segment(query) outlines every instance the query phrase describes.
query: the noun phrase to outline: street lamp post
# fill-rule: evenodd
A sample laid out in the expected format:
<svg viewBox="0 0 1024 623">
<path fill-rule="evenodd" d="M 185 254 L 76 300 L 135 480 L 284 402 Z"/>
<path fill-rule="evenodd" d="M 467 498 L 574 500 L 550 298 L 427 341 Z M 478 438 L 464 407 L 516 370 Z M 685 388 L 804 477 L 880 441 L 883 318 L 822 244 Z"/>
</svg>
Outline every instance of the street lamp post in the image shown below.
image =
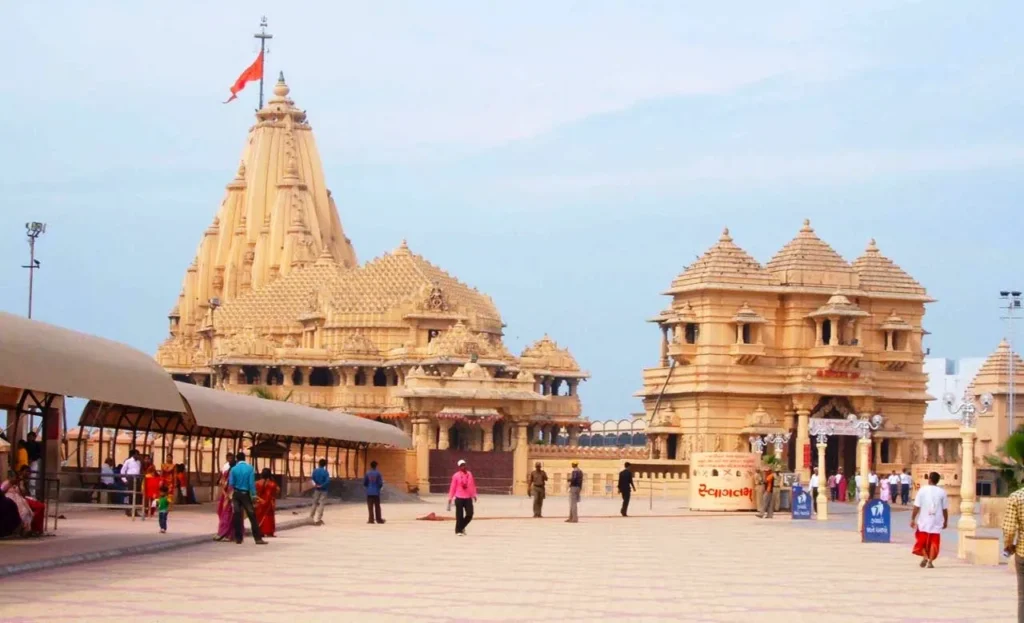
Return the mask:
<svg viewBox="0 0 1024 623">
<path fill-rule="evenodd" d="M 879 414 L 866 418 L 859 418 L 854 414 L 849 414 L 848 420 L 853 423 L 858 435 L 858 472 L 860 476 L 860 483 L 858 495 L 858 507 L 857 520 L 858 532 L 863 533 L 863 510 L 868 500 L 869 492 L 869 468 L 871 441 L 871 432 L 880 428 L 883 422 L 883 416 Z"/>
<path fill-rule="evenodd" d="M 1008 366 L 1008 372 L 1009 376 L 1007 405 L 1008 409 L 1008 435 L 1015 431 L 1015 362 L 1013 345 L 1014 335 L 1014 324 L 1016 317 L 1016 312 L 1022 308 L 1021 291 L 1000 291 L 1000 297 L 1006 307 L 1007 315 L 1002 318 L 1008 322 L 1008 339 L 1010 354 Z"/>
<path fill-rule="evenodd" d="M 974 448 L 976 433 L 976 417 L 989 411 L 993 403 L 993 396 L 987 393 L 976 398 L 968 388 L 964 393 L 963 400 L 959 405 L 955 405 L 956 397 L 951 393 L 944 394 L 943 400 L 949 413 L 957 416 L 960 422 L 960 433 L 962 445 L 961 458 L 961 486 L 960 517 L 957 524 L 958 536 L 958 558 L 966 559 L 966 537 L 976 535 L 977 523 L 974 512 L 976 493 L 976 475 L 974 455 Z"/>
<path fill-rule="evenodd" d="M 792 436 L 792 433 L 776 433 L 778 434 L 769 433 L 764 438 L 765 442 L 772 444 L 774 444 L 776 459 L 781 462 L 784 445 L 789 442 Z"/>
<path fill-rule="evenodd" d="M 761 457 L 765 448 L 766 444 L 764 440 L 761 436 L 757 435 L 751 435 L 748 440 L 751 448 L 751 452 L 755 454 L 759 457 Z"/>
<path fill-rule="evenodd" d="M 817 506 L 818 510 L 816 516 L 817 520 L 825 522 L 828 518 L 828 504 L 829 500 L 826 490 L 825 469 L 827 442 L 829 436 L 835 434 L 835 426 L 832 424 L 826 425 L 822 424 L 809 431 L 816 437 L 818 456 L 818 481 Z"/>
<path fill-rule="evenodd" d="M 45 223 L 37 222 L 30 222 L 25 224 L 30 251 L 30 264 L 21 267 L 29 269 L 28 309 L 28 318 L 32 318 L 33 291 L 34 279 L 34 271 L 40 268 L 41 264 L 35 257 L 34 249 L 36 241 L 41 234 L 45 233 L 46 227 Z"/>
</svg>

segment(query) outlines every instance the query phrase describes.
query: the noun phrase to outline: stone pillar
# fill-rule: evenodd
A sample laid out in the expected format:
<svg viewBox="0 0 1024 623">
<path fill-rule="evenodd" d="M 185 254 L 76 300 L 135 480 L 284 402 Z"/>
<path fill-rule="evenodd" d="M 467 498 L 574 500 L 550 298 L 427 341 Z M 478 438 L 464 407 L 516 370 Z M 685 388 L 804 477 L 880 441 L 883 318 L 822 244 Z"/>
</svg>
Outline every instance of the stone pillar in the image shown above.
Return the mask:
<svg viewBox="0 0 1024 623">
<path fill-rule="evenodd" d="M 419 415 L 413 422 L 416 437 L 415 441 L 417 468 L 417 483 L 421 496 L 430 493 L 429 472 L 429 442 L 428 435 L 430 428 L 430 420 Z"/>
<path fill-rule="evenodd" d="M 863 534 L 863 510 L 868 500 L 869 490 L 868 478 L 869 472 L 869 463 L 871 443 L 871 437 L 866 437 L 858 439 L 858 472 L 861 477 L 861 485 L 858 493 L 857 520 L 858 532 Z"/>
<path fill-rule="evenodd" d="M 438 436 L 437 449 L 441 450 L 445 450 L 449 449 L 449 441 L 450 430 L 453 424 L 452 420 L 438 420 Z"/>
<path fill-rule="evenodd" d="M 343 371 L 345 375 L 345 386 L 351 387 L 355 386 L 355 379 L 359 369 L 358 367 L 345 367 Z"/>
<path fill-rule="evenodd" d="M 958 546 L 957 555 L 959 559 L 966 559 L 966 537 L 976 535 L 977 521 L 974 513 L 976 489 L 976 473 L 974 459 L 974 448 L 976 432 L 976 428 L 961 427 L 960 432 L 962 444 L 960 504 L 960 517 L 957 524 L 958 536 Z"/>
<path fill-rule="evenodd" d="M 835 317 L 829 317 L 830 323 L 830 329 L 831 327 L 828 345 L 837 345 L 839 342 L 839 329 L 840 331 L 839 322 L 840 318 L 837 316 Z"/>
<path fill-rule="evenodd" d="M 428 448 L 432 450 L 438 449 L 438 443 L 440 436 L 439 432 L 440 428 L 440 424 L 433 420 L 429 420 L 426 426 L 427 432 L 428 444 Z"/>
<path fill-rule="evenodd" d="M 810 466 L 804 462 L 807 455 L 807 449 L 810 445 L 809 428 L 809 420 L 810 410 L 805 408 L 797 408 L 797 414 L 796 455 L 794 464 L 801 483 L 809 482 L 810 474 Z M 823 471 L 819 468 L 819 474 Z"/>
<path fill-rule="evenodd" d="M 568 442 L 570 447 L 578 447 L 579 443 L 579 436 L 580 428 L 577 426 L 570 426 L 567 428 L 568 434 Z"/>
<path fill-rule="evenodd" d="M 816 337 L 815 346 L 824 346 L 823 335 L 823 324 L 820 318 L 815 318 L 816 332 Z"/>
<path fill-rule="evenodd" d="M 895 446 L 895 463 L 903 467 L 903 451 L 904 441 L 897 439 L 891 439 L 890 444 Z"/>
<path fill-rule="evenodd" d="M 877 438 L 872 438 L 873 446 L 873 465 L 872 463 L 873 470 L 877 472 L 881 463 L 881 448 L 882 440 Z"/>
<path fill-rule="evenodd" d="M 314 368 L 306 366 L 301 368 L 302 374 L 302 386 L 311 386 L 310 379 Z"/>
<path fill-rule="evenodd" d="M 483 445 L 482 450 L 485 452 L 489 452 L 494 451 L 495 447 L 494 440 L 494 424 L 493 420 L 488 422 L 482 422 L 481 426 L 483 433 Z"/>
<path fill-rule="evenodd" d="M 663 368 L 669 368 L 669 328 L 662 324 L 662 359 L 660 359 Z"/>
<path fill-rule="evenodd" d="M 827 443 L 816 443 L 818 458 L 818 476 L 819 482 L 817 500 L 818 513 L 816 517 L 818 521 L 826 521 L 828 518 L 828 506 L 830 493 L 827 484 L 827 477 L 825 468 Z"/>
<path fill-rule="evenodd" d="M 267 365 L 258 367 L 259 377 L 259 384 L 265 387 L 268 383 L 268 377 L 270 369 Z"/>
<path fill-rule="evenodd" d="M 239 384 L 239 376 L 240 366 L 228 365 L 229 366 L 224 366 L 225 372 L 224 378 L 225 384 L 231 385 L 235 385 Z"/>
<path fill-rule="evenodd" d="M 527 479 L 529 471 L 528 463 L 529 459 L 528 452 L 529 448 L 528 437 L 528 424 L 525 422 L 515 422 L 516 442 L 514 453 L 514 471 L 513 476 L 514 484 L 513 493 L 516 495 L 523 495 L 527 493 Z"/>
<path fill-rule="evenodd" d="M 293 375 L 295 368 L 294 366 L 281 366 L 280 369 L 282 374 L 283 380 L 283 386 L 289 387 L 294 386 L 293 379 Z"/>
</svg>

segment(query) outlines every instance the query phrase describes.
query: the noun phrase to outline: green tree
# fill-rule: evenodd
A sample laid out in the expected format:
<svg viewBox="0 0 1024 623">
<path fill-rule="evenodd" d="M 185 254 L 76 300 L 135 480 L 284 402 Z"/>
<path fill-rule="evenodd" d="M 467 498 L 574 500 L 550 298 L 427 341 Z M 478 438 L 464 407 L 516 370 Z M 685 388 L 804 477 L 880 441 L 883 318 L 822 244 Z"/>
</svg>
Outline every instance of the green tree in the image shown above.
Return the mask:
<svg viewBox="0 0 1024 623">
<path fill-rule="evenodd" d="M 1005 443 L 999 447 L 996 454 L 992 454 L 985 457 L 986 463 L 997 470 L 1001 481 L 1005 484 L 1009 494 L 1024 486 L 1024 429 L 1019 429 L 1010 435 Z"/>
<path fill-rule="evenodd" d="M 258 386 L 259 387 L 254 387 L 250 390 L 250 394 L 262 399 L 272 400 L 289 401 L 295 391 L 290 391 L 288 394 L 281 398 L 276 397 L 274 393 L 266 387 Z"/>
</svg>

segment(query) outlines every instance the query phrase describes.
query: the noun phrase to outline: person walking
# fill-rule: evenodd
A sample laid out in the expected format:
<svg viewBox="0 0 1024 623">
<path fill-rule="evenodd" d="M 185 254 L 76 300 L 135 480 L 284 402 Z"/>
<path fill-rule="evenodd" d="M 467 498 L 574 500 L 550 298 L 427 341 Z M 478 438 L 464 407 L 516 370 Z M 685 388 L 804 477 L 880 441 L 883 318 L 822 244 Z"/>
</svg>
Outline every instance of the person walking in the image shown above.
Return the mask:
<svg viewBox="0 0 1024 623">
<path fill-rule="evenodd" d="M 869 472 L 868 480 L 869 490 L 869 495 L 868 499 L 872 500 L 876 498 L 876 494 L 878 490 L 879 479 L 877 473 L 873 470 Z M 858 487 L 859 490 L 859 484 Z"/>
<path fill-rule="evenodd" d="M 166 485 L 161 485 L 160 495 L 156 502 L 157 506 L 158 518 L 159 526 L 161 534 L 166 533 L 168 528 L 168 517 L 170 505 L 169 491 Z"/>
<path fill-rule="evenodd" d="M 834 473 L 828 477 L 827 483 L 830 493 L 830 500 L 834 502 L 837 501 L 838 494 L 838 490 L 836 484 L 836 477 Z"/>
<path fill-rule="evenodd" d="M 578 523 L 578 505 L 580 500 L 583 483 L 584 473 L 579 469 L 577 460 L 571 463 L 573 469 L 568 480 L 570 504 L 569 511 L 569 517 L 565 522 L 572 523 Z"/>
<path fill-rule="evenodd" d="M 763 481 L 764 492 L 761 503 L 762 507 L 757 513 L 757 518 L 762 518 L 766 517 L 769 519 L 773 518 L 774 510 L 775 475 L 771 467 L 767 467 L 764 471 L 764 483 Z"/>
<path fill-rule="evenodd" d="M 1006 555 L 1013 555 L 1017 579 L 1018 604 L 1017 617 L 1018 623 L 1024 623 L 1024 556 L 1024 552 L 1018 553 L 1018 544 L 1024 544 L 1024 489 L 1018 489 L 1007 498 L 1001 528 Z"/>
<path fill-rule="evenodd" d="M 899 502 L 900 484 L 900 478 L 896 471 L 893 469 L 888 477 L 891 501 L 894 505 Z"/>
<path fill-rule="evenodd" d="M 243 512 L 248 517 L 255 543 L 260 546 L 268 543 L 263 539 L 255 513 L 253 498 L 256 492 L 254 468 L 246 462 L 246 456 L 244 452 L 239 452 L 236 456 L 236 463 L 229 472 L 228 484 L 232 492 L 235 543 L 243 544 L 244 529 Z"/>
<path fill-rule="evenodd" d="M 448 502 L 449 511 L 454 500 L 456 511 L 456 520 L 455 531 L 457 536 L 465 536 L 465 529 L 472 520 L 474 512 L 474 503 L 477 499 L 477 491 L 474 478 L 468 468 L 465 460 L 461 459 L 457 463 L 457 470 L 452 477 L 449 491 Z"/>
<path fill-rule="evenodd" d="M 542 509 L 546 494 L 546 484 L 548 477 L 546 473 L 542 468 L 541 462 L 536 462 L 534 471 L 529 474 L 527 483 L 528 487 L 528 495 L 533 499 L 533 518 L 542 518 Z"/>
<path fill-rule="evenodd" d="M 319 459 L 318 466 L 311 475 L 311 481 L 314 486 L 310 516 L 313 521 L 313 525 L 318 526 L 324 525 L 322 519 L 327 498 L 328 487 L 330 480 L 326 459 Z"/>
<path fill-rule="evenodd" d="M 619 472 L 618 481 L 618 489 L 622 498 L 622 504 L 620 514 L 624 517 L 628 517 L 628 509 L 632 492 L 636 490 L 633 474 L 631 470 L 631 464 L 625 461 L 623 470 Z"/>
<path fill-rule="evenodd" d="M 378 463 L 372 460 L 370 464 L 370 469 L 364 476 L 363 484 L 366 494 L 368 513 L 368 524 L 384 524 L 385 520 L 382 518 L 381 505 L 381 492 L 384 485 L 384 481 L 382 475 L 377 469 Z"/>
<path fill-rule="evenodd" d="M 818 509 L 817 497 L 819 486 L 819 477 L 818 468 L 814 468 L 811 476 L 809 480 L 809 486 L 812 499 L 813 512 L 817 515 Z"/>
<path fill-rule="evenodd" d="M 123 462 L 120 472 L 121 475 L 131 477 L 122 479 L 125 485 L 133 494 L 127 497 L 126 501 L 132 505 L 132 509 L 126 510 L 126 515 L 131 516 L 133 512 L 134 506 L 140 498 L 142 479 L 140 478 L 142 467 L 139 458 L 139 453 L 137 449 L 132 448 L 129 452 L 129 457 Z"/>
<path fill-rule="evenodd" d="M 905 469 L 900 476 L 900 490 L 901 504 L 905 506 L 909 503 L 910 495 L 910 490 L 912 482 L 912 477 L 909 469 Z"/>
<path fill-rule="evenodd" d="M 914 501 L 914 506 L 910 522 L 915 531 L 915 543 L 912 551 L 914 555 L 921 557 L 920 567 L 925 568 L 934 568 L 933 562 L 939 554 L 941 541 L 941 533 L 948 525 L 948 498 L 944 489 L 938 486 L 940 475 L 936 472 L 930 472 L 928 479 L 928 483 L 919 490 Z"/>
<path fill-rule="evenodd" d="M 848 481 L 843 472 L 843 469 L 840 467 L 835 477 L 836 478 L 837 496 L 838 501 L 843 502 L 847 502 L 847 495 Z"/>
</svg>

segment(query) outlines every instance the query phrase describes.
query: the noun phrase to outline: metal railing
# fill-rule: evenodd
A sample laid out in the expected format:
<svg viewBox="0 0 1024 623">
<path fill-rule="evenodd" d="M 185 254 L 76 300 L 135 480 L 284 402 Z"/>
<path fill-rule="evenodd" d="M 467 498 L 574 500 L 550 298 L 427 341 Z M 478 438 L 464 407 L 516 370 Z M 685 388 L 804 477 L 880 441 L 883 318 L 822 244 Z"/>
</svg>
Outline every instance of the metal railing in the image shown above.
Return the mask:
<svg viewBox="0 0 1024 623">
<path fill-rule="evenodd" d="M 495 494 L 512 495 L 515 481 L 511 478 L 484 478 L 474 477 L 478 493 L 481 494 Z M 428 478 L 432 489 L 439 489 L 443 487 L 446 494 L 451 481 L 451 477 L 441 476 Z"/>
</svg>

